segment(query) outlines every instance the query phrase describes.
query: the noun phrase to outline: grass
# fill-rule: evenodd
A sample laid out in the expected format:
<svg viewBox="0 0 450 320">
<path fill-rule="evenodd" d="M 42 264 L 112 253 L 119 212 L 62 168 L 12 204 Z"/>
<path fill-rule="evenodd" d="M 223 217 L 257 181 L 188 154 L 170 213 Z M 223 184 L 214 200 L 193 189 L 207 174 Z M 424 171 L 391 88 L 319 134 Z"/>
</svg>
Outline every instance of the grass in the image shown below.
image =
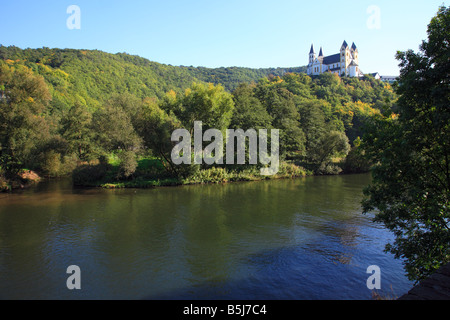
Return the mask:
<svg viewBox="0 0 450 320">
<path fill-rule="evenodd" d="M 148 188 L 152 188 L 160 186 L 173 186 L 183 184 L 177 179 L 173 178 L 158 180 L 145 180 L 137 178 L 133 180 L 122 182 L 104 183 L 99 185 L 100 187 L 108 189 L 132 188 L 141 188 L 143 189 Z"/>
</svg>

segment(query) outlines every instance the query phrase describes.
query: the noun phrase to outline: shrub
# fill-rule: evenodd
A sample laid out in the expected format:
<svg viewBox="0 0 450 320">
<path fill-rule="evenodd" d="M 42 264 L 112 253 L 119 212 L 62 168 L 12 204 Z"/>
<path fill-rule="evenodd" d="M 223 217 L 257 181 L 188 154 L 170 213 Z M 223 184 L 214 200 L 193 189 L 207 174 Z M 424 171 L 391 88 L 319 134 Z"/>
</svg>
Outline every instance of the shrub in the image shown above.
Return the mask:
<svg viewBox="0 0 450 320">
<path fill-rule="evenodd" d="M 316 170 L 316 174 L 321 175 L 337 175 L 341 173 L 342 171 L 342 170 L 338 165 L 332 164 L 323 164 Z"/>
<path fill-rule="evenodd" d="M 41 167 L 42 170 L 44 174 L 49 176 L 54 177 L 58 176 L 61 169 L 61 154 L 58 153 L 52 150 L 47 152 L 43 155 L 43 157 Z"/>
<path fill-rule="evenodd" d="M 307 174 L 306 170 L 304 168 L 291 163 L 281 162 L 278 174 L 279 176 L 290 177 L 299 177 L 306 176 Z"/>
<path fill-rule="evenodd" d="M 347 156 L 344 162 L 343 163 L 343 168 L 344 172 L 349 173 L 359 173 L 366 172 L 370 171 L 371 165 L 371 164 L 368 160 L 364 158 L 364 154 L 362 153 L 365 151 L 360 150 L 360 147 L 353 147 Z"/>
<path fill-rule="evenodd" d="M 11 190 L 11 185 L 10 185 L 8 180 L 0 173 L 0 192 L 6 192 Z"/>
<path fill-rule="evenodd" d="M 135 153 L 132 151 L 126 151 L 119 154 L 120 163 L 119 167 L 118 178 L 121 179 L 126 179 L 133 175 L 135 172 L 138 166 L 138 162 L 137 162 Z"/>
<path fill-rule="evenodd" d="M 226 169 L 224 168 L 216 167 L 212 167 L 212 168 L 200 170 L 197 171 L 192 174 L 185 179 L 185 182 L 192 183 L 219 183 L 228 181 L 228 174 Z"/>
<path fill-rule="evenodd" d="M 74 185 L 97 186 L 106 176 L 107 170 L 107 166 L 102 164 L 97 165 L 84 165 L 77 168 L 73 171 L 72 177 Z"/>
</svg>

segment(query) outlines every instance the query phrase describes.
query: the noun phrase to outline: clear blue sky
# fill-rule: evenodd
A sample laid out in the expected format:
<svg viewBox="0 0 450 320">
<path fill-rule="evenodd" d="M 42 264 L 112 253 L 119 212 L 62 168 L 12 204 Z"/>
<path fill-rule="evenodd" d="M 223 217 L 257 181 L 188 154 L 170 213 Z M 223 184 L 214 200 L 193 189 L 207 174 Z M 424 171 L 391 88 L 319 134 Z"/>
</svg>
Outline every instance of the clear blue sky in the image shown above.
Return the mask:
<svg viewBox="0 0 450 320">
<path fill-rule="evenodd" d="M 363 72 L 379 72 L 383 75 L 397 75 L 399 71 L 395 55 L 397 50 L 418 49 L 419 44 L 427 37 L 426 28 L 441 4 L 448 5 L 448 0 L 364 0 L 352 1 L 276 0 L 130 0 L 126 1 L 104 0 L 2 1 L 0 8 L 0 43 L 6 46 L 13 45 L 23 48 L 37 48 L 44 47 L 57 48 L 96 49 L 112 53 L 125 52 L 141 56 L 157 62 L 175 65 L 215 67 L 239 66 L 256 68 L 271 67 L 290 67 L 307 65 L 310 46 L 313 42 L 317 52 L 322 45 L 325 55 L 330 55 L 338 52 L 344 39 L 349 43 L 355 42 L 360 52 L 360 66 Z M 81 10 L 81 29 L 68 30 L 66 22 L 70 15 L 66 11 L 69 5 L 77 5 Z M 372 20 L 374 12 L 366 12 L 372 4 L 379 8 L 379 20 Z M 379 28 L 368 28 L 367 20 L 379 22 Z"/>
</svg>

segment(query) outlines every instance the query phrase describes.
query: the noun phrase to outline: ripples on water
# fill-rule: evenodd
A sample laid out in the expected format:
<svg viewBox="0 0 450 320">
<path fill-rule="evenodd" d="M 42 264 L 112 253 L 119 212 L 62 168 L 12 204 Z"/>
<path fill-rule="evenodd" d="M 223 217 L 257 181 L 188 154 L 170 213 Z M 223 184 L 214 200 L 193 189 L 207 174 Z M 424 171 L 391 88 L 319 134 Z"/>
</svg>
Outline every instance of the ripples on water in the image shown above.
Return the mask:
<svg viewBox="0 0 450 320">
<path fill-rule="evenodd" d="M 49 182 L 30 190 L 4 196 L 0 200 L 0 298 L 17 299 L 370 299 L 371 293 L 366 286 L 368 265 L 379 265 L 382 273 L 382 292 L 399 296 L 408 291 L 412 285 L 406 278 L 400 261 L 383 252 L 384 246 L 391 238 L 390 234 L 380 226 L 371 222 L 371 216 L 362 215 L 360 207 L 363 187 L 369 183 L 369 175 L 311 177 L 300 179 L 198 186 L 175 187 L 146 190 L 119 190 L 73 189 L 68 181 Z M 66 288 L 66 267 L 74 264 L 81 268 L 82 290 L 70 291 Z"/>
</svg>

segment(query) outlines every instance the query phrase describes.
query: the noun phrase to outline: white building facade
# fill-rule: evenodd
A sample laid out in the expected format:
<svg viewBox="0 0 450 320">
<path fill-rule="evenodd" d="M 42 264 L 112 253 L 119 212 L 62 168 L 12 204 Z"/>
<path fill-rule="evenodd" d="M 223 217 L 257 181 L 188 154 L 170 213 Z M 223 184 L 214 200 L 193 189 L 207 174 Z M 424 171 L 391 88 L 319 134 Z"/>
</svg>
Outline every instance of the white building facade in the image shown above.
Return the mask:
<svg viewBox="0 0 450 320">
<path fill-rule="evenodd" d="M 316 57 L 313 44 L 309 54 L 309 62 L 307 68 L 307 75 L 318 75 L 327 72 L 335 73 L 340 76 L 357 77 L 362 77 L 363 74 L 359 67 L 359 52 L 354 42 L 350 48 L 345 40 L 340 49 L 339 53 L 324 57 L 322 47 L 320 50 L 319 55 Z"/>
</svg>

